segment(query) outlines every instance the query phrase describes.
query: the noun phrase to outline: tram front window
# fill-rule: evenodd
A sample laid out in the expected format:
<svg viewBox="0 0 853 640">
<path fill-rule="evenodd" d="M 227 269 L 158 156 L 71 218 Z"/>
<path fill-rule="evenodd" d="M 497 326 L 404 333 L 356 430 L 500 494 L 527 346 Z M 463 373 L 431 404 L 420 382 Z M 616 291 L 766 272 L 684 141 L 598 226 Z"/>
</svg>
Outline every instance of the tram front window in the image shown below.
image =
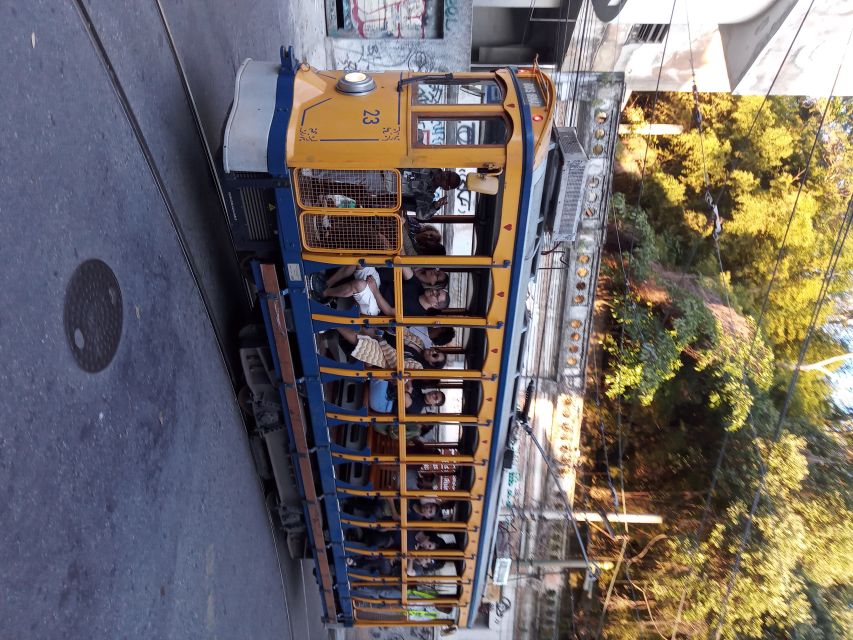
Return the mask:
<svg viewBox="0 0 853 640">
<path fill-rule="evenodd" d="M 415 104 L 432 105 L 440 104 L 451 105 L 474 104 L 500 104 L 504 98 L 496 81 L 492 79 L 454 78 L 451 82 L 434 80 L 417 83 L 415 91 Z"/>
</svg>

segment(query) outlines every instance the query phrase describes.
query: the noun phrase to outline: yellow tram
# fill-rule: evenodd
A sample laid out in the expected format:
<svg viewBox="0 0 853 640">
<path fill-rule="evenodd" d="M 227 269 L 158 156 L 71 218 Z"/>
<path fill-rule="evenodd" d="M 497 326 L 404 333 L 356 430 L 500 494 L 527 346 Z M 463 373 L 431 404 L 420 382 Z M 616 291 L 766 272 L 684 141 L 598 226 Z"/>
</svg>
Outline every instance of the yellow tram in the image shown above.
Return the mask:
<svg viewBox="0 0 853 640">
<path fill-rule="evenodd" d="M 555 98 L 554 83 L 538 69 L 499 69 L 489 72 L 435 74 L 322 71 L 297 62 L 283 49 L 281 63 L 246 61 L 238 72 L 234 101 L 224 132 L 222 160 L 235 244 L 250 266 L 264 323 L 260 341 L 247 341 L 241 352 L 249 392 L 244 401 L 254 414 L 275 507 L 293 537 L 303 533 L 313 557 L 328 622 L 353 626 L 472 626 L 492 562 L 503 458 L 518 396 L 518 372 L 526 325 L 525 300 L 542 230 L 541 202 Z"/>
</svg>

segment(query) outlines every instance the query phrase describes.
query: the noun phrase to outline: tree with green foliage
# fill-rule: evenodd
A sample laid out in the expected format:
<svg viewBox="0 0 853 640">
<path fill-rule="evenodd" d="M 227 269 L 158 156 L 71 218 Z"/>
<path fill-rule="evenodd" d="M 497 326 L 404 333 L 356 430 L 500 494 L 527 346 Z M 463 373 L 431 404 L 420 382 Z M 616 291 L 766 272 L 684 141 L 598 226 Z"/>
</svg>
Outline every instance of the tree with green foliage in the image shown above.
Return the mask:
<svg viewBox="0 0 853 640">
<path fill-rule="evenodd" d="M 633 179 L 616 180 L 626 191 L 613 199 L 614 229 L 630 239 L 605 262 L 610 285 L 603 379 L 607 402 L 597 410 L 607 426 L 608 468 L 619 468 L 626 486 L 650 495 L 655 509 L 667 518 L 664 541 L 627 559 L 632 579 L 617 586 L 604 635 L 611 638 L 670 637 L 677 619 L 680 637 L 705 637 L 715 630 L 726 602 L 722 638 L 853 638 L 853 507 L 850 417 L 831 403 L 831 386 L 815 372 L 801 372 L 789 403 L 786 393 L 833 246 L 853 192 L 853 105 L 850 100 L 831 103 L 809 166 L 809 156 L 826 102 L 783 97 L 755 98 L 717 94 L 701 97 L 704 131 L 692 126 L 693 100 L 687 93 L 660 96 L 654 120 L 685 124 L 686 134 L 649 139 L 634 135 L 623 138 L 617 162 Z M 807 360 L 816 361 L 840 350 L 836 337 L 820 329 L 852 284 L 853 252 L 849 243 L 843 250 Z M 710 190 L 723 219 L 718 258 L 705 197 Z M 650 116 L 649 101 L 641 94 L 624 113 L 628 123 L 645 124 Z M 723 445 L 726 453 L 707 512 L 703 508 L 711 475 Z M 614 464 L 617 424 L 624 435 L 622 465 Z M 746 525 L 751 519 L 751 534 L 739 552 Z M 752 519 L 749 515 L 757 490 L 761 496 Z M 728 593 L 735 561 L 740 569 Z M 765 313 L 759 313 L 769 288 Z"/>
</svg>

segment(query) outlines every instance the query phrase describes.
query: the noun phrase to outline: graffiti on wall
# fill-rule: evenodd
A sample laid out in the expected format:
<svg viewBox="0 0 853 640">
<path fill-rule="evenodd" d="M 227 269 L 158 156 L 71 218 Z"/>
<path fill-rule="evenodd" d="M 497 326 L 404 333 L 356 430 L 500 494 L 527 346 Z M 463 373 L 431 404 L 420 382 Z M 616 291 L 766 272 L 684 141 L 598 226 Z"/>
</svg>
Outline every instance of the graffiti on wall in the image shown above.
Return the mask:
<svg viewBox="0 0 853 640">
<path fill-rule="evenodd" d="M 326 42 L 331 64 L 337 69 L 380 70 L 407 70 L 415 72 L 443 72 L 467 68 L 470 63 L 470 41 L 472 9 L 471 0 L 326 0 L 327 33 L 332 37 Z M 426 22 L 415 27 L 415 16 L 420 16 L 425 11 Z M 413 37 L 407 30 L 410 26 L 416 32 Z M 354 21 L 353 6 L 357 9 Z"/>
<path fill-rule="evenodd" d="M 368 70 L 391 69 L 407 70 L 417 72 L 447 71 L 446 67 L 440 65 L 431 51 L 422 49 L 413 49 L 409 46 L 391 47 L 383 44 L 363 42 L 355 40 L 338 40 L 335 44 L 334 51 L 336 67 L 346 70 Z"/>
<path fill-rule="evenodd" d="M 445 33 L 453 33 L 458 20 L 458 15 L 457 0 L 444 0 L 444 25 Z"/>
<path fill-rule="evenodd" d="M 362 38 L 387 38 L 430 39 L 441 38 L 443 34 L 444 18 L 442 0 L 343 0 L 336 9 L 341 11 L 335 35 Z"/>
</svg>

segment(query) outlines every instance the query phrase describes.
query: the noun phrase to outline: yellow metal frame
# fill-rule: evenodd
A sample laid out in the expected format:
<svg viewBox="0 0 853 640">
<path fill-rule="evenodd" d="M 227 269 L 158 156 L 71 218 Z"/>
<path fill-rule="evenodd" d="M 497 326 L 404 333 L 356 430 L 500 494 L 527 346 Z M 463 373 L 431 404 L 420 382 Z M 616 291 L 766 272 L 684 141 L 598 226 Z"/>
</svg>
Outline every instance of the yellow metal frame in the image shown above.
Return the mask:
<svg viewBox="0 0 853 640">
<path fill-rule="evenodd" d="M 328 210 L 350 212 L 354 208 L 344 207 L 319 207 L 315 205 L 306 204 L 304 200 L 299 178 L 301 172 L 305 168 L 297 168 L 292 171 L 293 178 L 292 182 L 298 207 L 302 209 Z M 363 210 L 367 210 L 384 213 L 399 211 L 402 201 L 401 172 L 396 169 L 383 169 L 382 171 L 393 175 L 395 179 L 395 200 L 393 206 L 387 207 L 373 207 L 366 208 L 355 207 L 356 211 Z M 328 170 L 338 171 L 380 171 L 376 169 L 354 169 L 350 167 L 337 167 L 332 164 L 325 168 Z M 346 190 L 346 188 L 354 188 L 354 185 L 349 185 L 342 181 L 341 186 L 342 190 Z"/>
<path fill-rule="evenodd" d="M 408 596 L 409 585 L 442 582 L 459 584 L 459 597 L 426 601 L 458 606 L 458 620 L 467 620 L 477 562 L 488 562 L 488 558 L 476 558 L 482 528 L 483 500 L 489 480 L 487 462 L 490 452 L 502 351 L 505 339 L 512 262 L 519 231 L 517 225 L 522 173 L 522 128 L 518 97 L 509 71 L 453 74 L 456 78 L 493 79 L 502 87 L 504 98 L 501 104 L 426 105 L 414 103 L 415 85 L 407 85 L 398 93 L 397 82 L 420 74 L 385 72 L 373 74 L 378 89 L 371 94 L 356 97 L 339 95 L 333 88 L 341 72 L 320 72 L 304 67 L 296 76 L 293 112 L 287 140 L 287 163 L 290 167 L 385 170 L 389 168 L 488 167 L 504 172 L 498 236 L 491 256 L 402 256 L 400 245 L 385 251 L 334 250 L 303 245 L 303 260 L 343 266 L 354 264 L 355 253 L 363 265 L 388 266 L 480 267 L 492 270 L 492 297 L 483 317 L 441 315 L 411 318 L 402 314 L 402 276 L 400 268 L 394 268 L 394 317 L 343 318 L 334 314 L 314 313 L 313 321 L 350 327 L 413 326 L 448 326 L 482 328 L 486 333 L 486 354 L 481 370 L 404 370 L 402 330 L 396 336 L 397 363 L 394 369 L 359 371 L 334 366 L 322 367 L 322 373 L 358 381 L 368 377 L 393 380 L 400 398 L 407 380 L 461 379 L 481 381 L 484 399 L 475 415 L 427 414 L 408 415 L 400 402 L 396 415 L 357 416 L 327 411 L 327 420 L 366 424 L 414 424 L 454 422 L 478 429 L 474 453 L 452 457 L 407 454 L 405 438 L 398 438 L 397 452 L 366 456 L 335 454 L 342 460 L 398 467 L 399 486 L 395 490 L 339 488 L 340 496 L 364 496 L 399 499 L 400 521 L 386 520 L 367 524 L 344 518 L 345 524 L 400 530 L 400 551 L 368 551 L 350 547 L 350 553 L 399 557 L 446 557 L 465 561 L 460 576 L 408 576 L 401 561 L 401 575 L 380 577 L 352 575 L 351 585 L 398 585 L 402 596 L 396 601 L 353 597 L 357 626 L 445 626 L 450 620 L 407 620 L 407 605 L 426 603 Z M 472 118 L 497 116 L 506 120 L 508 138 L 505 145 L 477 146 L 421 146 L 415 138 L 418 118 Z M 466 490 L 448 491 L 410 489 L 406 484 L 406 464 L 453 464 L 473 467 L 473 482 Z M 425 497 L 469 501 L 470 511 L 466 522 L 408 522 L 408 501 Z M 554 83 L 537 69 L 522 69 L 518 76 L 537 78 L 546 106 L 532 111 L 543 117 L 533 122 L 536 166 L 544 159 L 555 107 Z M 408 550 L 406 531 L 413 529 L 467 532 L 466 548 L 438 554 Z M 375 620 L 359 619 L 360 604 L 388 604 L 387 612 L 400 611 L 399 619 Z M 377 215 L 374 209 L 321 209 L 324 214 L 357 217 Z M 318 212 L 317 207 L 301 207 L 300 230 L 305 238 L 302 220 L 306 212 Z"/>
<path fill-rule="evenodd" d="M 302 210 L 299 215 L 299 224 L 303 247 L 309 251 L 324 255 L 318 256 L 318 260 L 326 260 L 326 254 L 385 255 L 389 252 L 399 252 L 402 248 L 402 237 L 403 231 L 401 218 L 397 213 L 386 210 L 352 209 L 321 209 L 315 208 Z M 397 242 L 392 246 L 382 249 L 358 248 L 324 247 L 311 246 L 308 242 L 310 234 L 306 232 L 306 225 L 305 218 L 310 215 L 327 216 L 331 219 L 338 218 L 346 219 L 361 218 L 384 218 L 393 220 L 395 225 Z"/>
</svg>

